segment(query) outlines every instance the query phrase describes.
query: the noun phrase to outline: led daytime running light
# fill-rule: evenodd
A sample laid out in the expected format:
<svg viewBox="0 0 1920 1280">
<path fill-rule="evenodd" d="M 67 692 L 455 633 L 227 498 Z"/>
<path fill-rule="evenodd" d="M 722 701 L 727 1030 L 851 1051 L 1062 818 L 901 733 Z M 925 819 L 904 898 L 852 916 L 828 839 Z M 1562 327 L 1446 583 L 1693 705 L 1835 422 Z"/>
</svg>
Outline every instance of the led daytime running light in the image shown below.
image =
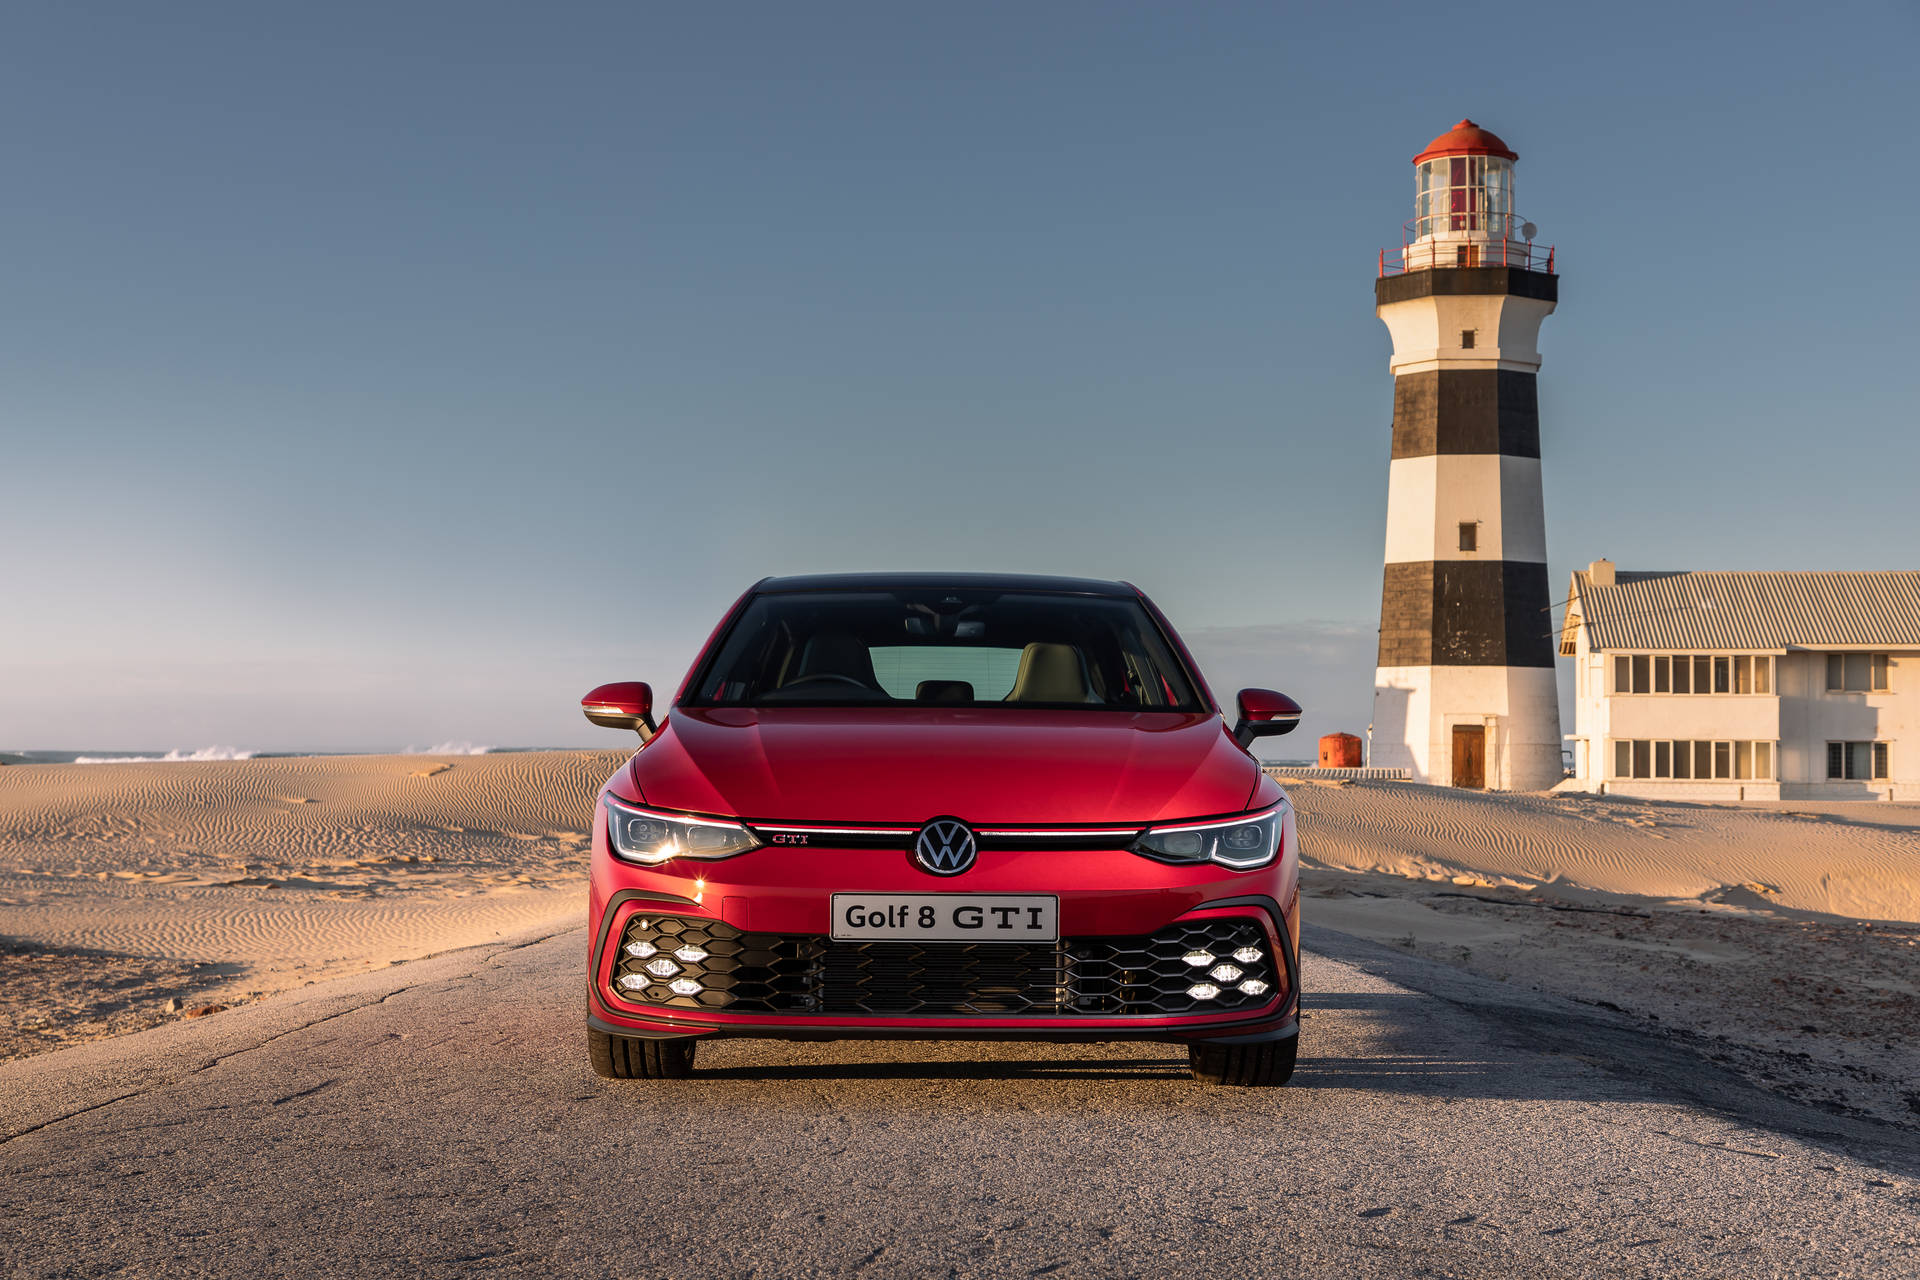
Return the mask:
<svg viewBox="0 0 1920 1280">
<path fill-rule="evenodd" d="M 1271 864 L 1280 853 L 1290 804 L 1285 799 L 1274 805 L 1239 816 L 1149 827 L 1131 846 L 1134 853 L 1168 863 L 1195 865 L 1211 862 L 1234 870 L 1251 870 Z"/>
<path fill-rule="evenodd" d="M 715 860 L 749 852 L 763 846 L 760 837 L 740 823 L 649 809 L 619 801 L 610 796 L 605 799 L 608 840 L 613 853 L 622 860 L 655 867 L 674 859 Z"/>
</svg>

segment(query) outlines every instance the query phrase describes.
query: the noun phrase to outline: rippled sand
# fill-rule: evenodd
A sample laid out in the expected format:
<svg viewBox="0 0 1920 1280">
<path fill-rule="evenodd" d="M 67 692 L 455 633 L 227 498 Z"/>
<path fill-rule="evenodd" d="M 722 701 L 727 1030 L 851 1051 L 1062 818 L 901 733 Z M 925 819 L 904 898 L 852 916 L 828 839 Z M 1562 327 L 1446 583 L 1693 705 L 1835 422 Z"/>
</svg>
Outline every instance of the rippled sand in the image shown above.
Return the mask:
<svg viewBox="0 0 1920 1280">
<path fill-rule="evenodd" d="M 378 967 L 583 915 L 592 795 L 626 756 L 620 752 L 532 752 L 458 757 L 374 756 L 175 763 L 13 766 L 0 772 L 0 1057 L 142 1026 L 174 1013 L 250 999 L 304 983 Z"/>
<path fill-rule="evenodd" d="M 1876 803 L 1746 806 L 1659 802 L 1577 794 L 1494 794 L 1394 783 L 1326 783 L 1283 778 L 1305 818 L 1302 848 L 1311 865 L 1422 880 L 1523 889 L 1548 888 L 1558 894 L 1755 907 L 1887 921 L 1920 922 L 1920 805 Z"/>
<path fill-rule="evenodd" d="M 1581 795 L 1487 795 L 1403 784 L 1302 782 L 1290 786 L 1301 815 L 1306 920 L 1448 964 L 1628 1014 L 1770 1089 L 1817 1107 L 1920 1130 L 1920 806 L 1873 804 L 1747 807 L 1662 803 Z"/>
</svg>

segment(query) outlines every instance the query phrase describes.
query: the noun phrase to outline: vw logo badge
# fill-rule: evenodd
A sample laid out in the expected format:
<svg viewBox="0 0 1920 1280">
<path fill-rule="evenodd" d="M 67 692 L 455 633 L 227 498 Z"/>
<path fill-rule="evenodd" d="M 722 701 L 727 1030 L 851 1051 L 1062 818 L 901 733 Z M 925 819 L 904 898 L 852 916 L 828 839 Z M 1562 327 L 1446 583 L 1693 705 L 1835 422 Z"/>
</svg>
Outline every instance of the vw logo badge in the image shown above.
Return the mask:
<svg viewBox="0 0 1920 1280">
<path fill-rule="evenodd" d="M 923 869 L 935 875 L 950 876 L 962 873 L 974 864 L 977 854 L 977 842 L 973 832 L 963 821 L 951 818 L 936 818 L 926 823 L 919 833 L 914 845 L 915 860 Z"/>
</svg>

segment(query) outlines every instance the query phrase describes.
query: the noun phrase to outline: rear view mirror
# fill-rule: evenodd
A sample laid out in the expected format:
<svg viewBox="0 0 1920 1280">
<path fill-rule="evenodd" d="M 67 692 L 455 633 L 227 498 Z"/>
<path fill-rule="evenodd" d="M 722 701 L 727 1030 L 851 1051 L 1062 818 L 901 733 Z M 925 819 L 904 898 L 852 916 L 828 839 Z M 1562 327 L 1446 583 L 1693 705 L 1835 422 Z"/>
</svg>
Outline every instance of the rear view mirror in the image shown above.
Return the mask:
<svg viewBox="0 0 1920 1280">
<path fill-rule="evenodd" d="M 1287 695 L 1267 689 L 1249 688 L 1241 691 L 1238 696 L 1240 718 L 1233 730 L 1234 739 L 1245 749 L 1258 737 L 1286 735 L 1296 729 L 1304 710 L 1297 702 Z"/>
<path fill-rule="evenodd" d="M 644 739 L 648 738 L 658 729 L 652 717 L 652 693 L 649 685 L 642 682 L 615 682 L 596 687 L 581 700 L 582 711 L 590 722 L 602 727 L 635 731 Z"/>
</svg>

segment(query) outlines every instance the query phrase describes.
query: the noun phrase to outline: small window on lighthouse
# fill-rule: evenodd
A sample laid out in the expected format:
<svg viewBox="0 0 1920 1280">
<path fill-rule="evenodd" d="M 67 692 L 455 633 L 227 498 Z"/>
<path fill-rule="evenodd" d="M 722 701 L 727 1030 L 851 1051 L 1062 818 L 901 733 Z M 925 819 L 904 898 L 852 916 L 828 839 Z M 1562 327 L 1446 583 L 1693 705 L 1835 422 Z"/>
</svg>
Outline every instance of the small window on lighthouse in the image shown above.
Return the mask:
<svg viewBox="0 0 1920 1280">
<path fill-rule="evenodd" d="M 1473 349 L 1476 344 L 1477 331 L 1472 329 L 1461 330 L 1461 338 L 1460 345 L 1462 349 Z"/>
<path fill-rule="evenodd" d="M 1458 527 L 1459 533 L 1459 550 L 1467 552 L 1477 551 L 1477 534 L 1478 526 L 1477 522 L 1461 522 Z"/>
</svg>

